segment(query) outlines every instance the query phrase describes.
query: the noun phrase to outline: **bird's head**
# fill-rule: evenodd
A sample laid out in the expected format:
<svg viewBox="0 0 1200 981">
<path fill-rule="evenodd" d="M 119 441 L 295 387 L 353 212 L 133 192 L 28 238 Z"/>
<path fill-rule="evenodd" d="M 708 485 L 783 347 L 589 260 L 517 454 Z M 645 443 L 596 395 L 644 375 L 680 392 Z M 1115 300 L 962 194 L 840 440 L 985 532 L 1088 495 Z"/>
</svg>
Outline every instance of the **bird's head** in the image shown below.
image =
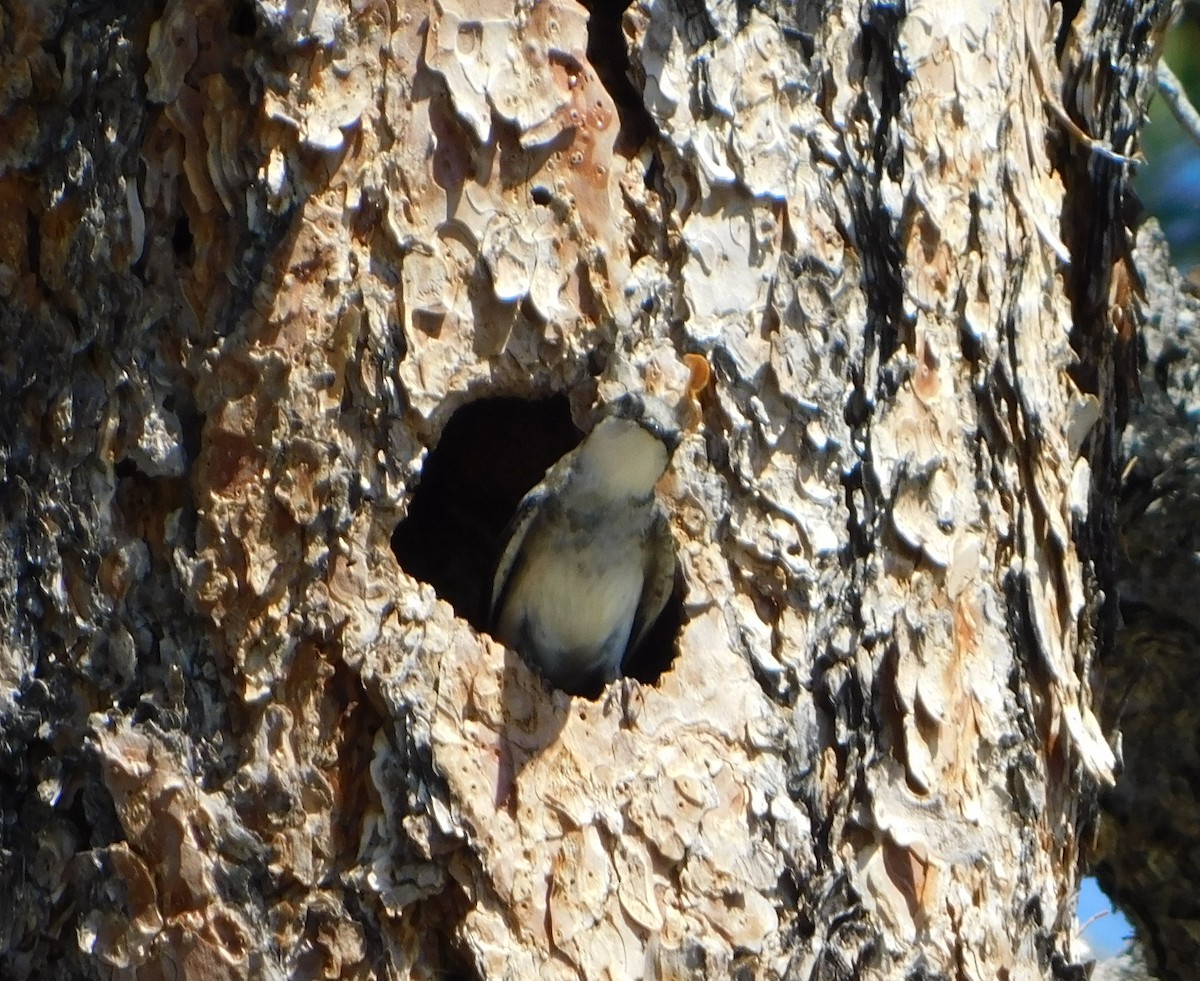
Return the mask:
<svg viewBox="0 0 1200 981">
<path fill-rule="evenodd" d="M 682 431 L 673 411 L 662 400 L 652 396 L 627 393 L 601 407 L 600 419 L 624 419 L 635 423 L 664 445 L 670 455 L 674 453 L 682 439 Z"/>
<path fill-rule="evenodd" d="M 580 446 L 580 462 L 586 475 L 611 495 L 647 496 L 664 473 L 672 454 L 681 442 L 682 432 L 669 406 L 653 396 L 626 394 L 602 406 L 599 420 Z"/>
</svg>

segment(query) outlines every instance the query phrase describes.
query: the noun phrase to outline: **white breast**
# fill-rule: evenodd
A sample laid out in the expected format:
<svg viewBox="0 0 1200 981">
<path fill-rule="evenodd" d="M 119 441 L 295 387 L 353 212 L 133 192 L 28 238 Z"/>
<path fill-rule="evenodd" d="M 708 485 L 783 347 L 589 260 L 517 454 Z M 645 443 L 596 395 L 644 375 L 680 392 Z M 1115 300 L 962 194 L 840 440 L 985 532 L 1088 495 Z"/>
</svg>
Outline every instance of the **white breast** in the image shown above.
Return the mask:
<svg viewBox="0 0 1200 981">
<path fill-rule="evenodd" d="M 531 652 L 553 675 L 557 667 L 575 663 L 588 667 L 602 663 L 614 675 L 626 647 L 643 586 L 643 577 L 640 562 L 624 561 L 598 568 L 582 564 L 572 553 L 542 553 L 522 569 L 506 602 L 500 629 L 501 636 L 515 637 L 520 625 L 514 621 L 524 613 L 528 640 L 536 650 Z"/>
</svg>

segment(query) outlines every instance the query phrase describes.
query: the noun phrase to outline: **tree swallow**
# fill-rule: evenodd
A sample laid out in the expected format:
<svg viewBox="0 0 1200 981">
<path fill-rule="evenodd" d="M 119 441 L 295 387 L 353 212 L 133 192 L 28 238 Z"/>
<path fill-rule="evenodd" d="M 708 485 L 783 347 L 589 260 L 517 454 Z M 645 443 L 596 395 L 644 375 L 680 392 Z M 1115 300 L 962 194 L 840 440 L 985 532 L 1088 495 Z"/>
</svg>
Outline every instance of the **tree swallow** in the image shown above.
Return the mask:
<svg viewBox="0 0 1200 981">
<path fill-rule="evenodd" d="M 571 694 L 595 696 L 603 685 L 617 678 L 627 657 L 634 652 L 660 614 L 672 590 L 675 573 L 674 545 L 666 512 L 654 491 L 682 437 L 671 411 L 658 398 L 625 395 L 603 408 L 598 422 L 577 448 L 560 459 L 522 500 L 505 533 L 504 544 L 492 583 L 489 623 L 493 636 L 515 649 L 553 685 Z"/>
</svg>

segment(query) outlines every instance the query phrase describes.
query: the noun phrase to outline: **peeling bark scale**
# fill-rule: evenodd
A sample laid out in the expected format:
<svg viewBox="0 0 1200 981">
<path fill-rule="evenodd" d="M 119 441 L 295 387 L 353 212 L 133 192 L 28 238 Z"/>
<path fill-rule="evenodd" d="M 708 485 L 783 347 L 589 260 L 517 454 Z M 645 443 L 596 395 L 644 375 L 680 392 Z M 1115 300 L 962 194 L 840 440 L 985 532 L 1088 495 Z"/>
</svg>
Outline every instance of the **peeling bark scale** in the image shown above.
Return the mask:
<svg viewBox="0 0 1200 981">
<path fill-rule="evenodd" d="M 1115 734 L 1098 722 L 1093 663 L 1113 647 L 1119 439 L 1135 388 L 1136 270 L 1122 211 L 1167 3 L 634 2 L 623 14 L 566 0 L 337 0 L 304 4 L 170 0 L 147 6 L 10 0 L 0 15 L 0 976 L 19 978 L 1072 978 L 1085 976 L 1072 924 L 1078 878 L 1094 847 L 1098 794 L 1119 772 Z M 389 545 L 455 412 L 484 398 L 566 396 L 576 415 L 622 391 L 683 392 L 697 353 L 714 375 L 661 489 L 678 547 L 682 603 L 669 666 L 656 681 L 621 680 L 595 701 L 554 691 L 463 609 L 487 565 L 479 555 L 435 554 L 457 584 L 451 594 L 405 572 Z M 523 433 L 480 440 L 460 472 L 487 507 L 509 490 Z M 481 509 L 445 507 L 466 528 L 487 523 Z M 444 547 L 427 531 L 417 552 Z"/>
</svg>

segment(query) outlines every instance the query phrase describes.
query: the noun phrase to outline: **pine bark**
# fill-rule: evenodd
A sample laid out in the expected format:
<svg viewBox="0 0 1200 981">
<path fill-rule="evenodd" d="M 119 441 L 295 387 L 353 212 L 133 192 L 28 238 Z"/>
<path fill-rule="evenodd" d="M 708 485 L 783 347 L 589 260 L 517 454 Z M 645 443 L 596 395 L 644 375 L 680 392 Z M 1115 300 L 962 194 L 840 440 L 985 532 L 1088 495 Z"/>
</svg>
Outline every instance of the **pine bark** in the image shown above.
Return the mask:
<svg viewBox="0 0 1200 981">
<path fill-rule="evenodd" d="M 1200 474 L 1194 457 L 1197 443 L 1197 338 L 1200 334 L 1200 298 L 1172 266 L 1165 241 L 1153 221 L 1139 229 L 1134 257 L 1143 285 L 1147 318 L 1140 331 L 1146 364 L 1141 376 L 1141 396 L 1124 437 L 1125 469 L 1121 486 L 1117 562 L 1121 617 L 1114 652 L 1100 664 L 1106 721 L 1120 732 L 1124 768 L 1114 787 L 1101 796 L 1103 817 L 1093 863 L 1097 877 L 1135 925 L 1148 963 L 1160 978 L 1191 978 L 1200 953 L 1199 909 L 1200 869 L 1192 843 L 1200 839 L 1197 785 L 1200 769 L 1196 708 L 1198 636 L 1194 598 L 1200 588 L 1196 567 Z"/>
<path fill-rule="evenodd" d="M 1167 3 L 733 4 L 651 0 L 588 12 L 571 0 L 351 0 L 321 5 L 170 0 L 150 7 L 13 0 L 0 14 L 0 420 L 0 973 L 7 977 L 966 978 L 1081 976 L 1073 900 L 1097 834 L 1098 795 L 1119 773 L 1114 709 L 1098 718 L 1095 665 L 1119 665 L 1116 528 L 1122 428 L 1136 393 L 1139 260 L 1130 250 L 1128 183 Z M 594 701 L 557 693 L 479 628 L 493 542 L 522 492 L 578 437 L 567 415 L 623 390 L 687 393 L 692 354 L 713 371 L 662 493 L 671 514 L 683 576 L 656 662 Z M 1160 929 L 1164 966 L 1186 942 Z"/>
</svg>

